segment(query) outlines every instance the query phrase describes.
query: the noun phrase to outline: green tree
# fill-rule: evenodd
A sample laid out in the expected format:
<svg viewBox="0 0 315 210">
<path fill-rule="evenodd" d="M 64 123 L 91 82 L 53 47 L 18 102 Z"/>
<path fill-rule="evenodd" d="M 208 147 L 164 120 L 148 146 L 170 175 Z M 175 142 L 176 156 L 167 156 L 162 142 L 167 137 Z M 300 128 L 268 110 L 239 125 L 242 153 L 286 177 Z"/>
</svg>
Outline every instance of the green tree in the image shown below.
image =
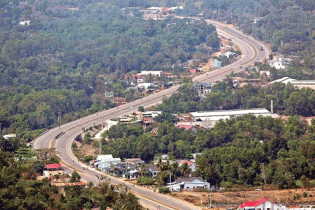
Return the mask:
<svg viewBox="0 0 315 210">
<path fill-rule="evenodd" d="M 80 182 L 81 178 L 81 177 L 78 173 L 78 172 L 74 170 L 70 178 L 69 182 Z"/>
</svg>

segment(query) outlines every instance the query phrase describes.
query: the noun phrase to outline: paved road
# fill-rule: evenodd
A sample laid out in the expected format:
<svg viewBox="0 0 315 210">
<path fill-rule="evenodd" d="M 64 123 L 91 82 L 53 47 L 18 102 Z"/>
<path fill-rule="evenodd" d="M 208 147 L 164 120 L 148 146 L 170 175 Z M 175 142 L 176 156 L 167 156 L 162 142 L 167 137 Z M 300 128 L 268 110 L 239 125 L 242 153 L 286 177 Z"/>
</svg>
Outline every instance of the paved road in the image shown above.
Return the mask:
<svg viewBox="0 0 315 210">
<path fill-rule="evenodd" d="M 45 133 L 36 139 L 33 144 L 33 148 L 36 149 L 55 147 L 59 156 L 65 165 L 82 172 L 81 177 L 87 181 L 91 181 L 96 184 L 100 182 L 96 176 L 105 175 L 93 169 L 84 169 L 84 165 L 78 161 L 71 151 L 71 145 L 75 137 L 82 132 L 82 128 L 87 128 L 99 124 L 103 124 L 106 120 L 126 114 L 137 110 L 139 106 L 147 107 L 161 103 L 164 97 L 169 97 L 175 92 L 176 92 L 179 86 L 175 86 L 144 98 L 112 109 L 103 111 L 66 124 L 60 127 L 54 128 Z M 213 21 L 207 20 L 210 23 L 214 24 L 217 28 L 218 34 L 230 39 L 236 44 L 237 44 L 242 52 L 242 56 L 239 60 L 232 64 L 214 71 L 200 75 L 192 80 L 197 81 L 216 81 L 222 79 L 233 71 L 236 72 L 242 71 L 246 67 L 251 65 L 257 61 L 264 61 L 265 57 L 269 55 L 270 51 L 267 47 L 258 41 L 241 33 L 241 32 L 229 27 Z M 118 179 L 110 177 L 111 181 L 115 185 L 125 184 L 138 196 L 140 203 L 151 209 L 162 209 L 160 210 L 177 209 L 185 210 L 192 209 L 200 209 L 186 202 L 147 190 L 140 187 L 134 186 L 125 183 Z M 61 133 L 65 133 L 57 139 L 54 138 Z M 264 47 L 264 51 L 259 51 L 260 47 Z M 238 68 L 242 65 L 242 69 Z"/>
</svg>

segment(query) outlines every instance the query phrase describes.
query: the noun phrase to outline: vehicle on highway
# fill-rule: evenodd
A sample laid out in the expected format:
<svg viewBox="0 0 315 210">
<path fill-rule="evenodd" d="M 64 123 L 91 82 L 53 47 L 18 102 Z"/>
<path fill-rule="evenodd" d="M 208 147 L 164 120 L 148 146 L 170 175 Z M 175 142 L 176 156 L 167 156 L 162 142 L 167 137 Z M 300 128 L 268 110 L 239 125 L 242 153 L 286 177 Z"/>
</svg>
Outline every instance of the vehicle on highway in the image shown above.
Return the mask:
<svg viewBox="0 0 315 210">
<path fill-rule="evenodd" d="M 260 47 L 260 51 L 264 51 L 263 47 Z"/>
</svg>

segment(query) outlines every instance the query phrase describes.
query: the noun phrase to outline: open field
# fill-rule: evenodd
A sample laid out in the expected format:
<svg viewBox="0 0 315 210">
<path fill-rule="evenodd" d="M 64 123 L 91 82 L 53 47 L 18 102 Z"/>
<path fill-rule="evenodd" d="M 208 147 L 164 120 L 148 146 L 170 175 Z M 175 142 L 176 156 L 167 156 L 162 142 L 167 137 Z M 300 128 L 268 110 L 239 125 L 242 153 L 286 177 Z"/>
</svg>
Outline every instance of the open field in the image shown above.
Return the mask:
<svg viewBox="0 0 315 210">
<path fill-rule="evenodd" d="M 201 199 L 202 201 L 202 206 L 210 204 L 210 194 L 211 196 L 211 204 L 240 204 L 246 201 L 252 201 L 257 200 L 263 197 L 265 197 L 272 201 L 277 203 L 280 202 L 288 206 L 299 206 L 305 204 L 315 204 L 315 188 L 304 189 L 300 189 L 278 190 L 246 191 L 232 192 L 194 192 L 189 191 L 178 193 L 171 193 L 172 196 L 179 198 L 192 203 L 199 206 L 201 205 Z"/>
</svg>

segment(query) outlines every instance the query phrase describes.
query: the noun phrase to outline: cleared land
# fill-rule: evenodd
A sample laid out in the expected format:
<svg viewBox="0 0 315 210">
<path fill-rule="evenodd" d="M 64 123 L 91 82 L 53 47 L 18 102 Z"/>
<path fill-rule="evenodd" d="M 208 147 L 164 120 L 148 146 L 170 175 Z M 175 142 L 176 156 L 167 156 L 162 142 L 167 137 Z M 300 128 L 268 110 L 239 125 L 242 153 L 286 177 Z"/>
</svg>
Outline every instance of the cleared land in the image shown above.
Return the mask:
<svg viewBox="0 0 315 210">
<path fill-rule="evenodd" d="M 309 205 L 315 202 L 315 188 L 304 189 L 300 189 L 278 190 L 244 191 L 234 192 L 215 192 L 211 193 L 207 192 L 191 192 L 187 191 L 179 193 L 171 193 L 172 196 L 176 197 L 181 199 L 192 203 L 198 206 L 204 206 L 210 204 L 210 195 L 211 197 L 211 203 L 215 205 L 212 207 L 219 206 L 214 204 L 224 204 L 222 205 L 231 204 L 240 204 L 247 201 L 252 201 L 257 200 L 263 197 L 265 197 L 272 201 L 277 203 L 280 202 L 283 204 L 290 206 L 294 206 Z M 202 199 L 202 204 L 200 203 Z M 230 206 L 233 207 L 233 205 Z"/>
</svg>

